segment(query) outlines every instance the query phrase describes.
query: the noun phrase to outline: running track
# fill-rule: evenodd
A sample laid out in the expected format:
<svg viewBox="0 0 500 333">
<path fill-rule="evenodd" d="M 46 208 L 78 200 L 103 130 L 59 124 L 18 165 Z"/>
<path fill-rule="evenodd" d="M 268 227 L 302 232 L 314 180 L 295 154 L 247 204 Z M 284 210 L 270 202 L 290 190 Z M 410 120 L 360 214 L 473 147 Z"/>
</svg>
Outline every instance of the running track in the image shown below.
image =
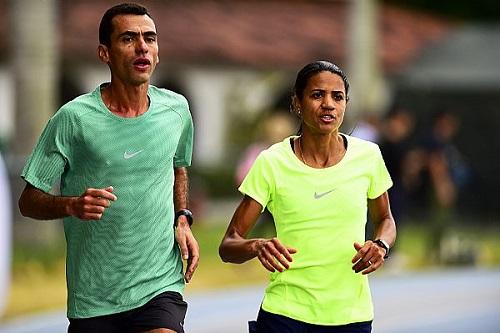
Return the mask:
<svg viewBox="0 0 500 333">
<path fill-rule="evenodd" d="M 371 283 L 376 312 L 373 333 L 469 333 L 500 333 L 500 269 L 489 270 L 483 269 L 469 269 L 392 275 L 384 274 L 371 278 Z M 189 305 L 185 328 L 187 333 L 240 333 L 247 332 L 246 321 L 254 318 L 262 297 L 263 286 L 231 289 L 186 295 Z M 67 324 L 63 311 L 37 316 L 22 318 L 0 325 L 0 333 L 65 333 Z"/>
</svg>

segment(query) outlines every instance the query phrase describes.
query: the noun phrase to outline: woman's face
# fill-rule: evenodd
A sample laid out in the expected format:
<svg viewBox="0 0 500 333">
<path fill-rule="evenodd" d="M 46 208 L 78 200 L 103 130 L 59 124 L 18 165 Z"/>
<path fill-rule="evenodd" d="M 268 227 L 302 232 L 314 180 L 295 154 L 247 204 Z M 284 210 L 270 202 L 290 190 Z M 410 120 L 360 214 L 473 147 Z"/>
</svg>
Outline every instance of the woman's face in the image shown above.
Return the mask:
<svg viewBox="0 0 500 333">
<path fill-rule="evenodd" d="M 325 70 L 310 77 L 308 82 L 304 90 L 302 99 L 300 100 L 295 96 L 296 107 L 300 109 L 302 118 L 304 131 L 309 131 L 313 134 L 330 134 L 337 131 L 342 123 L 347 102 L 347 98 L 343 79 L 338 75 Z"/>
</svg>

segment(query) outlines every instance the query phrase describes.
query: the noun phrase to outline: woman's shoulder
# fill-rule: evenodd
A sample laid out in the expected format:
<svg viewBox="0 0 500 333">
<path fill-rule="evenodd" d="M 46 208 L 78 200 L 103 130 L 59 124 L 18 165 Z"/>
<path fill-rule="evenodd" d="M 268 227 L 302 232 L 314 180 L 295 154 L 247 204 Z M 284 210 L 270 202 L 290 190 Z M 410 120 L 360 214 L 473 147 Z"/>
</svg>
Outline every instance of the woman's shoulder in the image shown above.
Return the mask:
<svg viewBox="0 0 500 333">
<path fill-rule="evenodd" d="M 281 156 L 285 154 L 288 154 L 291 149 L 291 143 L 295 136 L 289 136 L 278 142 L 270 145 L 267 149 L 263 150 L 262 154 L 263 153 L 269 156 Z"/>
<path fill-rule="evenodd" d="M 290 141 L 294 137 L 288 137 L 279 142 L 272 144 L 263 150 L 258 154 L 257 159 L 261 162 L 265 161 L 265 163 L 274 163 L 278 161 L 282 161 L 286 159 L 290 155 L 291 147 Z"/>
<path fill-rule="evenodd" d="M 372 148 L 372 149 L 378 147 L 378 144 L 375 142 L 363 139 L 353 136 L 345 134 L 341 134 L 346 137 L 349 143 L 355 145 L 363 147 Z"/>
</svg>

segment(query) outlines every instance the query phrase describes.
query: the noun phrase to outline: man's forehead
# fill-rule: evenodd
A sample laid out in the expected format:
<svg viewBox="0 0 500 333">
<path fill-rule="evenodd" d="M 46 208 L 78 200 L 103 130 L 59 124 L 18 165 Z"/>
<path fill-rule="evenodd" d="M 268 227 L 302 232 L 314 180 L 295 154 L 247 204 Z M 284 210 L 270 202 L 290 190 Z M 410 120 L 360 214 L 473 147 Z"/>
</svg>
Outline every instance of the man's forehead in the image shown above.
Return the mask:
<svg viewBox="0 0 500 333">
<path fill-rule="evenodd" d="M 156 32 L 156 28 L 153 20 L 147 15 L 134 15 L 128 14 L 126 15 L 118 15 L 113 18 L 113 27 L 114 33 L 121 33 L 125 31 L 148 32 Z"/>
</svg>

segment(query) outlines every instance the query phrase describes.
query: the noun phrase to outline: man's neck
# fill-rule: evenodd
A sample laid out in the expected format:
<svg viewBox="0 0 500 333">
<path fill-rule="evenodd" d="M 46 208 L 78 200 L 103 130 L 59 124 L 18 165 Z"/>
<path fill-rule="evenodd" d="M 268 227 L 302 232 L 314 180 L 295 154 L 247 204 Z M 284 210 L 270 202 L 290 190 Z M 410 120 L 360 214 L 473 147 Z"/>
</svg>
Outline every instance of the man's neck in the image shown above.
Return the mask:
<svg viewBox="0 0 500 333">
<path fill-rule="evenodd" d="M 138 117 L 148 111 L 149 105 L 149 99 L 147 94 L 149 83 L 145 83 L 137 86 L 126 86 L 112 82 L 106 87 L 102 89 L 101 94 L 103 100 L 107 108 L 113 113 L 121 117 L 128 118 Z"/>
</svg>

